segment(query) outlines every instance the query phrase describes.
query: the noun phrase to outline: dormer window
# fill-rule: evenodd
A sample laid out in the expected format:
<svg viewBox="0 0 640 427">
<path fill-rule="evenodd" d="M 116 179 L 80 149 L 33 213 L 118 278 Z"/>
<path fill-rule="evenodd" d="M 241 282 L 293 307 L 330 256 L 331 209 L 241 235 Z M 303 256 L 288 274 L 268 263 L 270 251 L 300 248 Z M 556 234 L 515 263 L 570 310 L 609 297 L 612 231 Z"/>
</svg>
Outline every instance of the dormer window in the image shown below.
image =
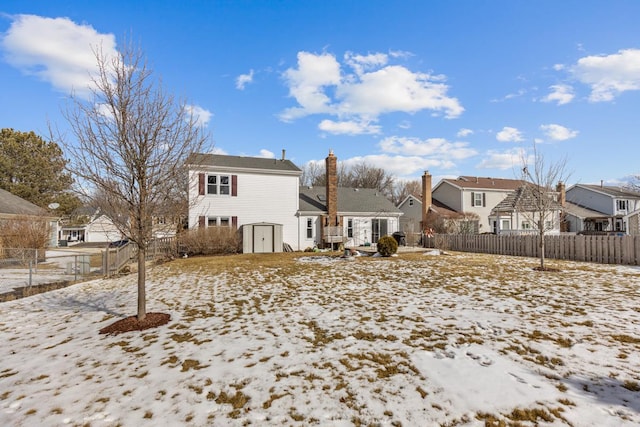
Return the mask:
<svg viewBox="0 0 640 427">
<path fill-rule="evenodd" d="M 627 205 L 627 200 L 616 200 L 616 207 L 618 211 L 626 211 L 627 209 L 628 203 Z"/>
</svg>

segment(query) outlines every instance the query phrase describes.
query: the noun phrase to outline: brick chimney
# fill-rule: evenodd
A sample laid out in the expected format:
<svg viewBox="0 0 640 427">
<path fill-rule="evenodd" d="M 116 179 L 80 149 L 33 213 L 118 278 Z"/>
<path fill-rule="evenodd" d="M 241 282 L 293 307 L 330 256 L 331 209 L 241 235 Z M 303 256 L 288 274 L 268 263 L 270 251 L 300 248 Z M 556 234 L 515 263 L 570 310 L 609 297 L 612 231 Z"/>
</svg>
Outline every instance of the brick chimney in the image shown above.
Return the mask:
<svg viewBox="0 0 640 427">
<path fill-rule="evenodd" d="M 326 195 L 327 217 L 327 226 L 339 226 L 339 221 L 337 213 L 338 208 L 337 191 L 338 184 L 337 169 L 337 158 L 331 149 L 328 156 L 325 160 L 326 170 Z"/>
<path fill-rule="evenodd" d="M 558 182 L 557 187 L 556 185 L 556 190 L 559 194 L 559 198 L 558 200 L 559 204 L 563 207 L 565 207 L 566 203 L 566 197 L 565 184 L 562 182 Z"/>
<path fill-rule="evenodd" d="M 428 171 L 425 171 L 422 177 L 422 227 L 423 231 L 426 227 L 427 221 L 427 216 L 430 208 L 432 204 L 432 177 Z"/>
</svg>

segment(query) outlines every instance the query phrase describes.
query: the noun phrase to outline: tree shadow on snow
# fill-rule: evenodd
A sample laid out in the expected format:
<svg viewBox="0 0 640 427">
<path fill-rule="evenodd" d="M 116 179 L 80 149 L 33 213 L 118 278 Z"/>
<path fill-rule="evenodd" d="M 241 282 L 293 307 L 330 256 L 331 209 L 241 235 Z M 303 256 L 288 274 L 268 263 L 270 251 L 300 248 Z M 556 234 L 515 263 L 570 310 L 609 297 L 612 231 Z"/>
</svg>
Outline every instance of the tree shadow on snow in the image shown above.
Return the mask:
<svg viewBox="0 0 640 427">
<path fill-rule="evenodd" d="M 621 406 L 636 413 L 640 413 L 640 384 L 632 380 L 626 381 L 614 378 L 606 377 L 587 378 L 585 377 L 572 377 L 561 380 L 566 385 L 572 388 L 579 393 L 586 395 L 604 404 Z"/>
</svg>

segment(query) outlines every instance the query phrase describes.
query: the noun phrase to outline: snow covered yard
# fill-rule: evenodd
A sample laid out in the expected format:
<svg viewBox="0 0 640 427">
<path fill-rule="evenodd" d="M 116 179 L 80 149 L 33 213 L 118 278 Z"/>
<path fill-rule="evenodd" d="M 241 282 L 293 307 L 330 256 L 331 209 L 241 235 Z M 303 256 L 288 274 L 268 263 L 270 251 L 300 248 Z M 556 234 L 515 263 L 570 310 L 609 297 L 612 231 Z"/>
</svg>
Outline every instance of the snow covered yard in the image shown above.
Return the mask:
<svg viewBox="0 0 640 427">
<path fill-rule="evenodd" d="M 0 425 L 155 426 L 313 425 L 328 426 L 482 426 L 486 425 L 601 426 L 639 425 L 640 419 L 640 272 L 637 268 L 549 261 L 560 273 L 532 271 L 538 260 L 462 253 L 439 256 L 406 253 L 396 258 L 360 258 L 350 261 L 299 253 L 182 259 L 151 269 L 147 287 L 148 311 L 168 312 L 173 317 L 168 326 L 113 336 L 98 335 L 99 329 L 135 312 L 135 276 L 93 281 L 0 305 Z"/>
</svg>

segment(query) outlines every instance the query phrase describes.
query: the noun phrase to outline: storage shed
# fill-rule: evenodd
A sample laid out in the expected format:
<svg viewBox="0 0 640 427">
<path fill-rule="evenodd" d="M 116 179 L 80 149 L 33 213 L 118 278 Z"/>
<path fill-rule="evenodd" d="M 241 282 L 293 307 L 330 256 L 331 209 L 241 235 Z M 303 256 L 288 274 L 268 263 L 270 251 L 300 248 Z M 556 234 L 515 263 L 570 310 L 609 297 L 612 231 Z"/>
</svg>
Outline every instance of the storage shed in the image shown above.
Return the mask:
<svg viewBox="0 0 640 427">
<path fill-rule="evenodd" d="M 263 222 L 261 223 L 246 224 L 242 226 L 243 232 L 243 253 L 264 253 L 283 252 L 283 225 Z"/>
</svg>

